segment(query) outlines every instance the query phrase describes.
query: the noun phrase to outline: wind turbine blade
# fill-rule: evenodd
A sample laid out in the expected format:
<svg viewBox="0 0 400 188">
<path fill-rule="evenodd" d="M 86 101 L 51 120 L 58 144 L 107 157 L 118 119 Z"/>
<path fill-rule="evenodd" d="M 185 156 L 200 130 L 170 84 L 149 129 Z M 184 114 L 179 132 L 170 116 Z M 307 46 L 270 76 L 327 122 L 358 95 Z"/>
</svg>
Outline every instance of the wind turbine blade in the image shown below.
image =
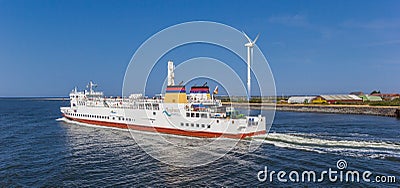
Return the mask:
<svg viewBox="0 0 400 188">
<path fill-rule="evenodd" d="M 255 44 L 258 39 L 260 34 L 258 34 L 252 43 Z"/>
<path fill-rule="evenodd" d="M 242 32 L 246 38 L 249 42 L 249 43 L 253 42 L 251 40 L 243 30 Z"/>
</svg>

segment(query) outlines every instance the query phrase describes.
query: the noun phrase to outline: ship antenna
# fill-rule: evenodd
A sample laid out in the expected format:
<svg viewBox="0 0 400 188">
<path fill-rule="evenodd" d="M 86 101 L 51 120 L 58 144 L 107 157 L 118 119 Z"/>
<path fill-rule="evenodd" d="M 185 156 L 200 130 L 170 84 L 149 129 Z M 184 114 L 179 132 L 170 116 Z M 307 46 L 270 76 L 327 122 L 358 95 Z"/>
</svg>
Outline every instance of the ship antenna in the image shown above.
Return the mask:
<svg viewBox="0 0 400 188">
<path fill-rule="evenodd" d="M 97 84 L 94 84 L 91 80 L 87 86 L 88 89 L 89 87 L 89 93 L 92 94 L 93 92 L 93 87 L 97 87 Z"/>
</svg>

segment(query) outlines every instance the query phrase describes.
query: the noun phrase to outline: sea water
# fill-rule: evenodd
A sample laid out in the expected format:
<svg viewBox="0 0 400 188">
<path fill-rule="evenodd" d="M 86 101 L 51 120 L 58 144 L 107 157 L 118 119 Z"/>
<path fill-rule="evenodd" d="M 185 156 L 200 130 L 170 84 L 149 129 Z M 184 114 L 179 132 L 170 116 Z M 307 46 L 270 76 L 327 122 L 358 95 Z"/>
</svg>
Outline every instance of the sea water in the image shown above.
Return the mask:
<svg viewBox="0 0 400 188">
<path fill-rule="evenodd" d="M 138 146 L 128 131 L 86 126 L 60 121 L 61 115 L 58 107 L 68 105 L 68 101 L 56 101 L 9 99 L 0 99 L 0 187 L 21 186 L 25 187 L 62 186 L 66 187 L 97 186 L 136 186 L 165 186 L 169 187 L 182 186 L 299 186 L 346 186 L 399 187 L 400 177 L 400 120 L 395 118 L 359 115 L 311 113 L 277 112 L 274 123 L 266 140 L 254 138 L 263 143 L 255 152 L 249 152 L 245 149 L 249 141 L 242 141 L 222 158 L 203 166 L 184 168 L 172 166 L 154 159 Z M 347 182 L 343 180 L 330 181 L 326 175 L 322 182 L 304 181 L 294 182 L 289 179 L 288 174 L 293 171 L 300 173 L 304 171 L 315 171 L 319 178 L 321 172 L 331 169 L 340 172 L 337 165 L 339 160 L 346 161 L 346 168 L 341 171 L 371 172 L 371 181 Z M 274 173 L 271 179 L 262 180 L 266 167 L 269 175 L 273 172 L 285 171 L 287 182 L 281 182 Z M 373 182 L 375 176 L 396 176 L 396 182 L 383 183 Z"/>
</svg>

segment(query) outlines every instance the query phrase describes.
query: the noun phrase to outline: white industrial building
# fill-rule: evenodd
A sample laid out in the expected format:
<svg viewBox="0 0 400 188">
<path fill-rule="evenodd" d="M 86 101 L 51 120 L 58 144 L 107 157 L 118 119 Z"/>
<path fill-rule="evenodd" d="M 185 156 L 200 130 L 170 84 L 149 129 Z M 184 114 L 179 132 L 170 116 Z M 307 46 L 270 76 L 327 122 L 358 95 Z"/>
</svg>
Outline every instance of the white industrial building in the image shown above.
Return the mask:
<svg viewBox="0 0 400 188">
<path fill-rule="evenodd" d="M 308 103 L 312 103 L 312 100 L 317 96 L 292 96 L 294 97 L 290 97 L 288 100 L 288 103 L 293 104 L 299 104 Z"/>
</svg>

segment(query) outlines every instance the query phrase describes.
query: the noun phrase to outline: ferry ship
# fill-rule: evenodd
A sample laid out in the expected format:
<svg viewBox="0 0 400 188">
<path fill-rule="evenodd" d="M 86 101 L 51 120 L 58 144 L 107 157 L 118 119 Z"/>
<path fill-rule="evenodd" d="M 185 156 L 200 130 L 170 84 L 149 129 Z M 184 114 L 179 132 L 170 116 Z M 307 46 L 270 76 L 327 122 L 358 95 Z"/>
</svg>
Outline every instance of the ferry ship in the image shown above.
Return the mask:
<svg viewBox="0 0 400 188">
<path fill-rule="evenodd" d="M 132 94 L 127 97 L 105 97 L 102 92 L 94 91 L 95 84 L 91 81 L 88 85 L 88 90 L 81 91 L 77 91 L 76 87 L 69 95 L 70 99 L 70 106 L 60 108 L 62 115 L 69 120 L 95 125 L 142 131 L 154 132 L 186 136 L 213 138 L 220 137 L 242 139 L 248 137 L 266 133 L 266 117 L 261 115 L 255 116 L 246 116 L 240 113 L 232 107 L 226 107 L 222 105 L 221 101 L 214 97 L 218 92 L 218 85 L 212 93 L 210 93 L 210 88 L 205 84 L 201 86 L 192 86 L 187 94 L 185 85 L 174 85 L 173 61 L 168 61 L 168 84 L 163 95 L 152 98 L 148 98 L 140 94 Z"/>
</svg>

